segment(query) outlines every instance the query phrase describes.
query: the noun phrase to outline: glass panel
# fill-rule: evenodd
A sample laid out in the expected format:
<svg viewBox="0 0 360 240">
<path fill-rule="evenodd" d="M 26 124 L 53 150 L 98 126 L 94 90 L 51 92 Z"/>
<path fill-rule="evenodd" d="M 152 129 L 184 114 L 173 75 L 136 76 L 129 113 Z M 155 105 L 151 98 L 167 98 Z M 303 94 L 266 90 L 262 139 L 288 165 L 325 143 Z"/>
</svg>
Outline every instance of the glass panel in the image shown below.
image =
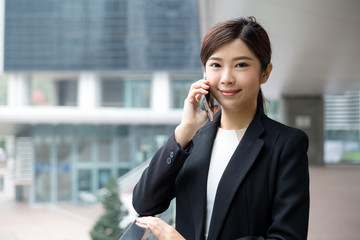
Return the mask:
<svg viewBox="0 0 360 240">
<path fill-rule="evenodd" d="M 57 190 L 57 194 L 58 200 L 70 200 L 71 196 L 71 168 L 72 146 L 72 138 L 68 137 L 58 137 L 57 140 L 57 185 L 58 183 Z"/>
<path fill-rule="evenodd" d="M 131 152 L 129 136 L 125 136 L 123 137 L 119 137 L 118 140 L 118 158 L 120 162 L 130 162 L 130 152 Z"/>
<path fill-rule="evenodd" d="M 4 187 L 4 180 L 3 176 L 0 176 L 0 192 L 2 192 L 4 188 L 3 185 Z"/>
<path fill-rule="evenodd" d="M 98 156 L 99 162 L 110 162 L 111 160 L 111 146 L 112 142 L 110 138 L 101 138 L 99 139 L 98 140 Z"/>
<path fill-rule="evenodd" d="M 124 104 L 125 102 L 125 107 L 140 108 L 149 108 L 150 106 L 150 81 L 144 80 L 125 80 L 125 90 L 124 88 L 125 94 L 124 93 L 125 97 Z"/>
<path fill-rule="evenodd" d="M 118 126 L 116 130 L 117 138 L 117 153 L 118 161 L 123 162 L 130 162 L 131 151 L 130 138 L 130 130 L 129 126 Z"/>
<path fill-rule="evenodd" d="M 78 190 L 81 191 L 92 192 L 91 184 L 92 182 L 92 173 L 90 169 L 81 169 L 79 170 L 78 171 Z"/>
<path fill-rule="evenodd" d="M 91 162 L 92 160 L 92 138 L 84 137 L 86 138 L 79 138 L 78 141 L 78 161 L 81 162 Z"/>
<path fill-rule="evenodd" d="M 8 84 L 6 75 L 0 74 L 0 105 L 6 105 L 7 103 L 7 84 Z"/>
<path fill-rule="evenodd" d="M 35 106 L 54 106 L 55 104 L 55 86 L 53 82 L 49 79 L 45 79 L 33 78 L 31 81 L 31 104 Z"/>
<path fill-rule="evenodd" d="M 35 106 L 77 106 L 77 82 L 75 79 L 65 80 L 59 80 L 55 81 L 52 79 L 48 79 L 41 77 L 37 78 L 33 78 L 31 81 L 31 104 Z"/>
<path fill-rule="evenodd" d="M 51 137 L 37 137 L 34 139 L 35 157 L 35 200 L 38 202 L 45 202 L 50 200 L 50 169 L 51 147 Z"/>
<path fill-rule="evenodd" d="M 123 99 L 124 99 L 123 92 L 124 87 L 123 86 L 123 81 L 122 81 L 118 79 L 106 79 L 102 80 L 102 106 L 107 107 L 122 107 L 124 106 Z"/>
<path fill-rule="evenodd" d="M 152 157 L 159 148 L 165 143 L 172 131 L 173 131 L 174 127 L 170 126 L 137 126 L 133 128 L 132 134 L 134 150 L 135 152 L 132 158 L 135 164 L 141 163 L 147 160 Z"/>
<path fill-rule="evenodd" d="M 111 172 L 110 169 L 100 169 L 99 172 L 99 178 L 98 185 L 99 189 L 104 187 L 108 180 L 109 180 Z"/>
<path fill-rule="evenodd" d="M 279 101 L 274 99 L 265 99 L 265 104 L 266 114 L 271 118 L 276 120 L 280 120 L 279 114 Z"/>
<path fill-rule="evenodd" d="M 360 91 L 355 89 L 354 91 L 350 91 L 337 95 L 328 95 L 324 97 L 325 113 L 325 130 L 324 153 L 324 159 L 325 163 L 339 163 L 343 162 L 348 163 L 360 163 Z"/>
<path fill-rule="evenodd" d="M 77 104 L 77 89 L 78 85 L 76 80 L 58 80 L 60 81 L 56 81 L 57 99 L 57 105 L 60 106 L 76 106 Z"/>
<path fill-rule="evenodd" d="M 5 30 L 5 55 L 8 59 L 4 62 L 6 70 L 66 70 L 123 69 L 127 67 L 127 50 L 125 46 L 127 26 L 127 0 L 89 1 L 54 1 L 34 0 L 30 1 L 16 0 L 6 1 Z M 115 11 L 111 6 L 116 6 Z"/>
<path fill-rule="evenodd" d="M 172 94 L 171 92 L 172 100 L 172 107 L 175 108 L 183 108 L 185 98 L 186 98 L 190 89 L 191 84 L 195 82 L 192 80 L 173 80 L 172 83 Z"/>
<path fill-rule="evenodd" d="M 118 171 L 118 177 L 120 177 L 129 171 L 129 169 L 127 168 L 120 168 Z"/>
<path fill-rule="evenodd" d="M 118 107 L 141 108 L 149 108 L 150 106 L 151 81 L 147 80 L 131 80 L 109 79 L 102 79 L 102 106 L 107 107 Z"/>
</svg>

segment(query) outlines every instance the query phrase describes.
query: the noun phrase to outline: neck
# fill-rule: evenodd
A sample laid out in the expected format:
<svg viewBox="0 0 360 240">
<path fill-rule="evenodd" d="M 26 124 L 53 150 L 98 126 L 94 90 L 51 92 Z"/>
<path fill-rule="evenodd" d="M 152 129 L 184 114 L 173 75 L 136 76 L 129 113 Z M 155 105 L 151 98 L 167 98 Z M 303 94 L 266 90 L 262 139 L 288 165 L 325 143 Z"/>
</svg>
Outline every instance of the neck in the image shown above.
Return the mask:
<svg viewBox="0 0 360 240">
<path fill-rule="evenodd" d="M 245 109 L 230 109 L 232 110 L 226 109 L 222 109 L 221 121 L 220 122 L 220 127 L 224 129 L 230 130 L 239 129 L 243 129 L 248 127 L 253 119 L 257 110 L 257 107 L 251 107 L 253 108 Z"/>
</svg>

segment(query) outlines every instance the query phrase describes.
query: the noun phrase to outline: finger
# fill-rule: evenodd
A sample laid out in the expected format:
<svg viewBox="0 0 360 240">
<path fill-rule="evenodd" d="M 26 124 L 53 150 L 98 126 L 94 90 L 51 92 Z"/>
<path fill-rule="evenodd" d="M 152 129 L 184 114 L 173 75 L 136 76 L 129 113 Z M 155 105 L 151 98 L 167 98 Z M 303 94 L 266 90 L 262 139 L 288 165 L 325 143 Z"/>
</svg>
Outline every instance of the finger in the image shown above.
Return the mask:
<svg viewBox="0 0 360 240">
<path fill-rule="evenodd" d="M 200 100 L 199 96 L 197 99 L 196 96 L 200 95 L 201 98 L 202 93 L 203 94 L 206 94 L 204 95 L 208 94 L 208 91 L 204 89 L 200 88 L 198 89 L 194 89 L 189 92 L 188 98 L 193 99 L 191 98 L 195 99 L 195 97 L 198 101 Z"/>
<path fill-rule="evenodd" d="M 140 217 L 136 219 L 136 224 L 142 227 L 146 227 L 147 228 L 150 221 L 148 217 Z"/>
<path fill-rule="evenodd" d="M 151 224 L 155 226 L 159 226 L 163 224 L 163 223 L 167 224 L 159 218 L 147 216 L 148 217 L 145 217 L 137 218 L 137 223 L 139 223 L 141 225 L 147 225 Z"/>
<path fill-rule="evenodd" d="M 200 89 L 198 88 L 208 89 L 209 87 L 209 81 L 205 80 L 200 80 L 196 82 L 191 85 L 191 89 Z"/>
<path fill-rule="evenodd" d="M 195 99 L 199 102 L 200 101 L 203 94 L 207 94 L 208 93 L 204 93 L 202 94 L 197 94 L 195 97 Z"/>
<path fill-rule="evenodd" d="M 166 239 L 165 237 L 164 239 L 162 235 L 163 231 L 159 229 L 156 225 L 153 225 L 152 223 L 148 223 L 150 224 L 148 225 L 150 230 L 153 234 L 156 237 L 160 240 Z"/>
<path fill-rule="evenodd" d="M 150 230 L 159 240 L 165 239 L 167 238 L 163 238 L 163 232 L 166 232 L 166 229 L 167 223 L 166 223 L 159 218 L 151 217 L 142 217 L 139 221 L 147 226 Z"/>
<path fill-rule="evenodd" d="M 136 224 L 141 227 L 145 228 L 149 227 L 146 225 L 148 224 L 140 221 L 136 221 Z"/>
</svg>

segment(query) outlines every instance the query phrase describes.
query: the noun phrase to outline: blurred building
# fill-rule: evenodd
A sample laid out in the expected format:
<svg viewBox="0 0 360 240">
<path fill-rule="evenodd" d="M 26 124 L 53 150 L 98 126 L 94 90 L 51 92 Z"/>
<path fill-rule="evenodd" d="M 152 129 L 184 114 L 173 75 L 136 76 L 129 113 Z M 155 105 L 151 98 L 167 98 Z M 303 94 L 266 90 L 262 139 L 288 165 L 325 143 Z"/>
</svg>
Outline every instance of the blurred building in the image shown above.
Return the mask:
<svg viewBox="0 0 360 240">
<path fill-rule="evenodd" d="M 324 159 L 326 163 L 351 162 L 355 162 L 359 163 L 360 157 L 360 91 L 348 91 L 343 94 L 325 96 L 325 154 Z"/>
<path fill-rule="evenodd" d="M 239 16 L 256 16 L 267 30 L 272 41 L 274 69 L 270 81 L 263 88 L 265 96 L 271 100 L 269 116 L 303 130 L 309 136 L 310 142 L 308 154 L 310 165 L 321 165 L 329 162 L 360 161 L 359 107 L 359 47 L 360 32 L 357 27 L 360 21 L 357 2 L 288 1 L 282 0 L 276 2 L 237 0 L 218 1 L 214 0 L 102 0 L 0 0 L 0 57 L 0 72 L 5 72 L 0 77 L 0 189 L 20 200 L 32 203 L 40 202 L 77 201 L 80 191 L 93 193 L 103 185 L 110 175 L 120 176 L 149 158 L 163 143 L 179 122 L 184 99 L 192 82 L 203 77 L 199 56 L 201 37 L 210 26 L 219 21 Z"/>
<path fill-rule="evenodd" d="M 15 199 L 35 203 L 40 202 L 77 201 L 79 192 L 94 192 L 103 186 L 111 175 L 118 177 L 147 159 L 162 145 L 181 118 L 181 109 L 191 83 L 202 76 L 202 69 L 199 57 L 200 33 L 197 1 L 121 0 L 30 0 L 4 0 L 3 39 L 3 68 L 5 75 L 0 78 L 0 116 L 0 127 L 1 143 L 7 151 L 7 172 L 2 174 L 1 187 L 14 195 Z"/>
</svg>

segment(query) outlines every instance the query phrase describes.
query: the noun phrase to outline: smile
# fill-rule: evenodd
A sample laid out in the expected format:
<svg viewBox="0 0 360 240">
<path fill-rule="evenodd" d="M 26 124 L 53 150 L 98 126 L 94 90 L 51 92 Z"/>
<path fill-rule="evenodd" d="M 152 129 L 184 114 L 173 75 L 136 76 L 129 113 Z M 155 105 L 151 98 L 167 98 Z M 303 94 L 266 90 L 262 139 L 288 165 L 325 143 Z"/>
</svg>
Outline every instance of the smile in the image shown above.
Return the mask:
<svg viewBox="0 0 360 240">
<path fill-rule="evenodd" d="M 242 90 L 220 90 L 221 94 L 224 96 L 232 96 L 239 92 L 240 91 Z"/>
</svg>

